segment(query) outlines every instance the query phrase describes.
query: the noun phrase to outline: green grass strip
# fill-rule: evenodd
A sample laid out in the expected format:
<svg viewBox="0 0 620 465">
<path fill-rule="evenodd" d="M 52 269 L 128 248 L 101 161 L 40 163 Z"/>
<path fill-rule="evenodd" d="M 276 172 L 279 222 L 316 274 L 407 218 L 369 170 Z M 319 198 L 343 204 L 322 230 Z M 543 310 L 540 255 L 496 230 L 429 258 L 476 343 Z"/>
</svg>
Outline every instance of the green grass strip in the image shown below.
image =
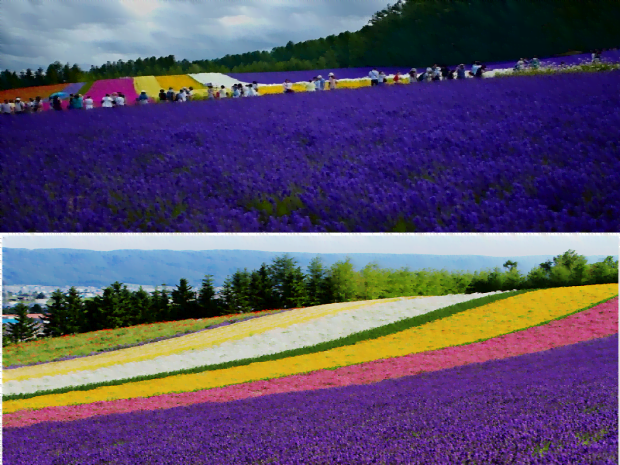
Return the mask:
<svg viewBox="0 0 620 465">
<path fill-rule="evenodd" d="M 86 82 L 80 89 L 77 93 L 83 95 L 90 90 L 95 81 L 89 81 L 91 82 Z"/>
<path fill-rule="evenodd" d="M 32 393 L 14 394 L 3 396 L 3 401 L 27 399 L 43 395 L 60 394 L 75 391 L 86 391 L 95 389 L 100 387 L 115 386 L 136 382 L 165 378 L 171 376 L 186 374 L 193 374 L 248 365 L 254 363 L 278 360 L 291 357 L 316 353 L 355 344 L 359 342 L 393 334 L 415 327 L 419 326 L 482 306 L 532 291 L 533 290 L 522 290 L 483 297 L 441 308 L 426 314 L 405 319 L 386 325 L 352 334 L 348 336 L 314 345 L 267 355 L 194 368 L 154 374 L 71 387 L 37 391 Z"/>
</svg>

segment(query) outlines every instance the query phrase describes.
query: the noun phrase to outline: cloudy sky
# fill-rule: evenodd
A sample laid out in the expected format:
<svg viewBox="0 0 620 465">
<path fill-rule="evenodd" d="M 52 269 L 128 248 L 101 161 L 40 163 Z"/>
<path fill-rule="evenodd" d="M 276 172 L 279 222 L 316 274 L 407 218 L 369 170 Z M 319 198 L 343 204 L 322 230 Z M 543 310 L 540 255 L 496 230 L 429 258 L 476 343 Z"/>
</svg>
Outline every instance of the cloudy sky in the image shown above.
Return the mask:
<svg viewBox="0 0 620 465">
<path fill-rule="evenodd" d="M 91 64 L 100 65 L 108 61 L 175 55 L 179 59 L 209 59 L 285 45 L 289 40 L 296 42 L 323 37 L 345 31 L 356 31 L 365 25 L 373 13 L 387 6 L 388 0 L 1 0 L 0 5 L 0 69 L 17 70 L 44 67 L 55 61 L 76 63 L 89 70 Z"/>
<path fill-rule="evenodd" d="M 481 255 L 498 257 L 536 255 L 556 255 L 572 249 L 583 255 L 619 255 L 619 236 L 610 234 L 413 234 L 157 234 L 153 233 L 129 234 L 34 234 L 3 234 L 1 247 L 14 248 L 67 248 L 106 251 L 126 249 L 203 250 L 256 250 L 274 252 L 428 254 L 437 255 Z"/>
</svg>

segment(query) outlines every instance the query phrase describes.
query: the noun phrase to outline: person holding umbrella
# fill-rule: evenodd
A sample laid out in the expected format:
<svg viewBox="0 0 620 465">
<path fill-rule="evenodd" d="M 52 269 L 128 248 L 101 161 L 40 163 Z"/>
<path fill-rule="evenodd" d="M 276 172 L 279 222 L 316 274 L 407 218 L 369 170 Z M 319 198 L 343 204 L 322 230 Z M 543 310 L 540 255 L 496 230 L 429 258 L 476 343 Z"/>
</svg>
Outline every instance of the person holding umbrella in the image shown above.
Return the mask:
<svg viewBox="0 0 620 465">
<path fill-rule="evenodd" d="M 52 108 L 56 111 L 61 111 L 62 109 L 62 104 L 60 99 L 57 94 L 53 97 L 52 104 Z"/>
</svg>

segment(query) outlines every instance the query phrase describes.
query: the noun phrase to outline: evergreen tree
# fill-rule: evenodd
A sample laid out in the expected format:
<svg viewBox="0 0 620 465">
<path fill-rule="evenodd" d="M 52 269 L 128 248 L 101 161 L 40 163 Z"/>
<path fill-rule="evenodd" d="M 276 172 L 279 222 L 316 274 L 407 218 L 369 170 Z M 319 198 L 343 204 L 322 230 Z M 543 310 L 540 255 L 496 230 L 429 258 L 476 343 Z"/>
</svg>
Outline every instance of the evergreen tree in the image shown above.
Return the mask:
<svg viewBox="0 0 620 465">
<path fill-rule="evenodd" d="M 101 305 L 101 316 L 103 319 L 103 326 L 107 329 L 114 329 L 129 326 L 131 323 L 131 316 L 132 312 L 131 307 L 132 303 L 131 294 L 126 285 L 117 281 L 110 286 L 104 289 L 102 297 L 100 301 Z"/>
<path fill-rule="evenodd" d="M 307 294 L 307 305 L 312 306 L 328 303 L 328 292 L 326 280 L 327 271 L 324 266 L 321 257 L 317 256 L 311 260 L 307 270 L 306 284 Z"/>
<path fill-rule="evenodd" d="M 7 323 L 7 331 L 10 335 L 9 337 L 11 341 L 16 343 L 29 340 L 35 338 L 38 331 L 39 326 L 35 320 L 27 316 L 28 312 L 28 307 L 22 303 L 18 303 L 14 308 L 17 317 L 15 323 Z"/>
<path fill-rule="evenodd" d="M 213 275 L 205 275 L 202 281 L 202 285 L 199 292 L 197 301 L 196 314 L 191 318 L 210 318 L 219 316 L 221 311 L 220 306 L 220 302 L 218 298 L 216 298 L 216 294 L 213 283 Z"/>
<path fill-rule="evenodd" d="M 81 332 L 81 330 L 87 326 L 86 315 L 84 305 L 81 297 L 75 287 L 71 287 L 69 291 L 65 296 L 64 302 L 66 314 L 67 316 L 65 330 L 65 334 L 76 334 Z"/>
<path fill-rule="evenodd" d="M 192 287 L 188 283 L 187 279 L 181 277 L 180 282 L 172 292 L 171 295 L 172 299 L 171 312 L 171 316 L 173 320 L 177 320 L 190 318 L 196 314 L 197 305 L 196 298 L 196 294 Z"/>
<path fill-rule="evenodd" d="M 269 268 L 264 262 L 259 269 L 252 271 L 250 278 L 250 298 L 252 302 L 252 306 L 253 310 L 261 310 L 274 309 L 272 287 L 269 272 Z"/>
<path fill-rule="evenodd" d="M 48 306 L 48 310 L 46 316 L 47 322 L 44 326 L 44 332 L 45 336 L 57 337 L 69 334 L 69 329 L 68 320 L 69 316 L 65 301 L 65 295 L 58 289 L 51 294 L 51 302 Z"/>
<path fill-rule="evenodd" d="M 141 324 L 150 322 L 151 317 L 150 314 L 151 305 L 150 298 L 149 294 L 140 286 L 138 290 L 131 295 L 132 305 L 131 304 L 133 320 L 131 323 L 133 325 Z"/>
</svg>

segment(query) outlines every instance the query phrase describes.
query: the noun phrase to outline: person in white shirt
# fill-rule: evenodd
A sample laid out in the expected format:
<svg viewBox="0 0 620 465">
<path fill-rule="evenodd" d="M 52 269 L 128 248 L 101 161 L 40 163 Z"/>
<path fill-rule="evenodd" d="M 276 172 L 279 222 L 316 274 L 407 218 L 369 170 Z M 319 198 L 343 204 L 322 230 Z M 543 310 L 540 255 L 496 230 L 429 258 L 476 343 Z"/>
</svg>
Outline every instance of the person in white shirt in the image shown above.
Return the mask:
<svg viewBox="0 0 620 465">
<path fill-rule="evenodd" d="M 369 72 L 369 76 L 371 80 L 371 86 L 375 86 L 379 84 L 378 83 L 379 74 L 377 70 L 373 68 L 374 69 Z"/>
<path fill-rule="evenodd" d="M 188 101 L 192 101 L 191 100 L 193 96 L 193 87 L 188 88 L 190 89 L 186 89 L 187 99 Z"/>
<path fill-rule="evenodd" d="M 85 109 L 88 110 L 93 109 L 94 105 L 93 99 L 89 96 L 86 96 L 86 98 L 84 101 Z"/>
<path fill-rule="evenodd" d="M 102 100 L 102 108 L 112 108 L 113 106 L 113 101 L 109 94 L 106 94 L 104 98 Z"/>
<path fill-rule="evenodd" d="M 384 72 L 382 70 L 378 75 L 378 85 L 382 85 L 384 84 L 386 80 L 386 76 Z"/>
<path fill-rule="evenodd" d="M 207 85 L 207 98 L 213 100 L 211 99 L 215 99 L 214 91 L 213 87 L 211 83 L 210 83 L 208 84 Z"/>
<path fill-rule="evenodd" d="M 337 81 L 336 78 L 333 73 L 329 73 L 329 89 L 331 90 L 335 90 Z"/>
<path fill-rule="evenodd" d="M 180 94 L 179 92 L 180 97 L 180 101 L 185 102 L 187 98 L 187 94 L 185 93 L 185 89 L 181 89 Z"/>
<path fill-rule="evenodd" d="M 125 100 L 123 94 L 120 93 L 116 96 L 115 103 L 118 106 L 124 106 L 125 104 Z"/>
<path fill-rule="evenodd" d="M 3 104 L 1 106 L 2 113 L 5 114 L 10 115 L 11 113 L 11 107 L 8 99 L 5 99 Z"/>
<path fill-rule="evenodd" d="M 17 114 L 22 113 L 24 109 L 24 105 L 21 101 L 19 97 L 15 99 L 14 111 L 16 115 Z"/>
<path fill-rule="evenodd" d="M 225 86 L 223 85 L 222 85 L 219 91 L 218 95 L 220 99 L 225 98 L 227 97 L 226 90 Z"/>
<path fill-rule="evenodd" d="M 254 90 L 257 96 L 258 94 L 258 85 L 257 81 L 253 81 L 252 83 L 252 87 Z"/>
<path fill-rule="evenodd" d="M 432 80 L 432 68 L 430 67 L 429 66 L 426 70 L 425 77 L 425 81 L 427 82 L 431 82 Z"/>
<path fill-rule="evenodd" d="M 247 85 L 248 89 L 245 95 L 247 97 L 254 97 L 258 96 L 258 95 L 253 85 L 254 84 L 249 84 Z"/>
<path fill-rule="evenodd" d="M 290 80 L 286 79 L 283 85 L 284 94 L 285 93 L 293 93 L 292 84 Z"/>
<path fill-rule="evenodd" d="M 436 63 L 433 67 L 433 81 L 440 81 L 441 79 L 441 69 Z"/>
<path fill-rule="evenodd" d="M 315 92 L 316 88 L 314 81 L 314 79 L 310 79 L 306 85 L 306 91 L 311 92 Z"/>
</svg>

